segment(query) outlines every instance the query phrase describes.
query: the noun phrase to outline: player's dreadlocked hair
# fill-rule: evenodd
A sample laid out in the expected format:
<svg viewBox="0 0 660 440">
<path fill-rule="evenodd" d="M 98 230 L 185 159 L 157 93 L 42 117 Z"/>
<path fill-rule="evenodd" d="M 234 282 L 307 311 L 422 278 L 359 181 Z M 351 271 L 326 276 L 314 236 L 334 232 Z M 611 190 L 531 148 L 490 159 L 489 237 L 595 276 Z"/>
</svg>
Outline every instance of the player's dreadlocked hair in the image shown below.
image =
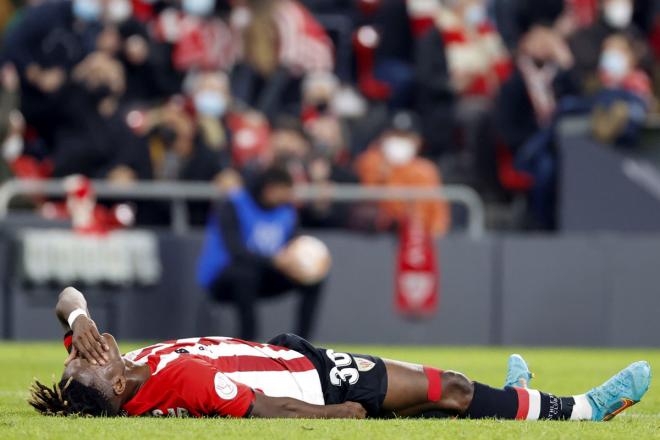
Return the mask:
<svg viewBox="0 0 660 440">
<path fill-rule="evenodd" d="M 43 415 L 60 416 L 68 416 L 72 415 L 87 416 L 114 416 L 116 414 L 109 400 L 98 390 L 92 387 L 84 385 L 71 377 L 53 384 L 52 388 L 42 384 L 37 380 L 34 381 L 30 389 L 31 396 L 27 402 Z"/>
</svg>

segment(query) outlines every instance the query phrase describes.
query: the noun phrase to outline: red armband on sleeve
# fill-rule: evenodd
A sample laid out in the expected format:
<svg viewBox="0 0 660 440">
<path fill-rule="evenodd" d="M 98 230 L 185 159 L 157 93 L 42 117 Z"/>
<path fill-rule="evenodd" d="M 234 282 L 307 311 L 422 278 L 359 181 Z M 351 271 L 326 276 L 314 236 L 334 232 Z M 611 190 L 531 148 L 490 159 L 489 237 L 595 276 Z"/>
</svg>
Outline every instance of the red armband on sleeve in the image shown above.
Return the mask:
<svg viewBox="0 0 660 440">
<path fill-rule="evenodd" d="M 72 339 L 73 331 L 69 330 L 64 336 L 63 343 L 66 350 L 70 353 L 72 349 Z"/>
</svg>

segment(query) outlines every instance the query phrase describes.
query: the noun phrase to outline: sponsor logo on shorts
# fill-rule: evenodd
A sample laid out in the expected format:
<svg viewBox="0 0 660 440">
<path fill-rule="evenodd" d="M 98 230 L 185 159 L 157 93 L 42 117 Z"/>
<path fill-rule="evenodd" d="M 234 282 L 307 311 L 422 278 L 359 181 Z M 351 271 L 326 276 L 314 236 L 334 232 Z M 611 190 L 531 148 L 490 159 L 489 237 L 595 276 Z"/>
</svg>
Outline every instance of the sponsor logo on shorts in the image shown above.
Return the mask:
<svg viewBox="0 0 660 440">
<path fill-rule="evenodd" d="M 367 359 L 358 357 L 354 357 L 358 370 L 358 371 L 363 372 L 367 372 L 373 369 L 375 365 L 375 363 Z"/>
<path fill-rule="evenodd" d="M 215 390 L 217 394 L 221 399 L 226 400 L 230 400 L 234 399 L 237 395 L 238 391 L 236 384 L 223 374 L 221 373 L 216 373 L 214 380 L 214 384 Z"/>
</svg>

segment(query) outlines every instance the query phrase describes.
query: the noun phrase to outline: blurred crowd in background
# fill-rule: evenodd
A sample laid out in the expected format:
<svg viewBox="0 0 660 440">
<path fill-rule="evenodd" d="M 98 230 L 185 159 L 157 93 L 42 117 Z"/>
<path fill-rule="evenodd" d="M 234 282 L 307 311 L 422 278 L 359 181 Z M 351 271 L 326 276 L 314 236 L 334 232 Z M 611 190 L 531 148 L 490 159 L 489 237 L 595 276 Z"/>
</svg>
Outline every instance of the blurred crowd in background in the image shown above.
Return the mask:
<svg viewBox="0 0 660 440">
<path fill-rule="evenodd" d="M 490 203 L 507 203 L 520 192 L 529 198 L 528 228 L 554 228 L 557 157 L 554 143 L 558 121 L 565 115 L 584 114 L 590 117 L 593 136 L 604 143 L 634 149 L 646 119 L 655 110 L 655 92 L 660 90 L 660 1 L 603 0 L 0 0 L 0 131 L 2 179 L 62 177 L 75 174 L 121 183 L 143 180 L 209 181 L 223 189 L 238 188 L 271 164 L 287 168 L 296 183 L 437 187 L 450 182 L 471 185 Z M 452 220 L 446 203 L 430 202 L 345 206 L 321 199 L 300 209 L 302 226 L 389 230 L 412 212 L 434 236 L 446 233 Z M 138 222 L 151 225 L 167 221 L 167 210 L 154 203 L 138 206 Z M 206 207 L 194 206 L 192 221 L 204 223 Z"/>
</svg>

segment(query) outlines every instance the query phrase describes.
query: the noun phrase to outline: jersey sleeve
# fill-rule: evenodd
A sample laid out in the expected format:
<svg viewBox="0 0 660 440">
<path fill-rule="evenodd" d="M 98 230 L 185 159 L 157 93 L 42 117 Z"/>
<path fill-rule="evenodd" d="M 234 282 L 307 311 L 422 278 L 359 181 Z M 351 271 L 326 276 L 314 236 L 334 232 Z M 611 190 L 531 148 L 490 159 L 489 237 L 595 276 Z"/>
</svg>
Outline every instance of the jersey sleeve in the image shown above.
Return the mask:
<svg viewBox="0 0 660 440">
<path fill-rule="evenodd" d="M 250 415 L 255 398 L 254 390 L 244 384 L 234 381 L 211 365 L 207 363 L 191 359 L 180 369 L 178 380 L 185 386 L 180 387 L 180 397 L 189 410 L 199 415 L 208 416 L 216 415 L 220 416 L 245 417 Z"/>
</svg>

